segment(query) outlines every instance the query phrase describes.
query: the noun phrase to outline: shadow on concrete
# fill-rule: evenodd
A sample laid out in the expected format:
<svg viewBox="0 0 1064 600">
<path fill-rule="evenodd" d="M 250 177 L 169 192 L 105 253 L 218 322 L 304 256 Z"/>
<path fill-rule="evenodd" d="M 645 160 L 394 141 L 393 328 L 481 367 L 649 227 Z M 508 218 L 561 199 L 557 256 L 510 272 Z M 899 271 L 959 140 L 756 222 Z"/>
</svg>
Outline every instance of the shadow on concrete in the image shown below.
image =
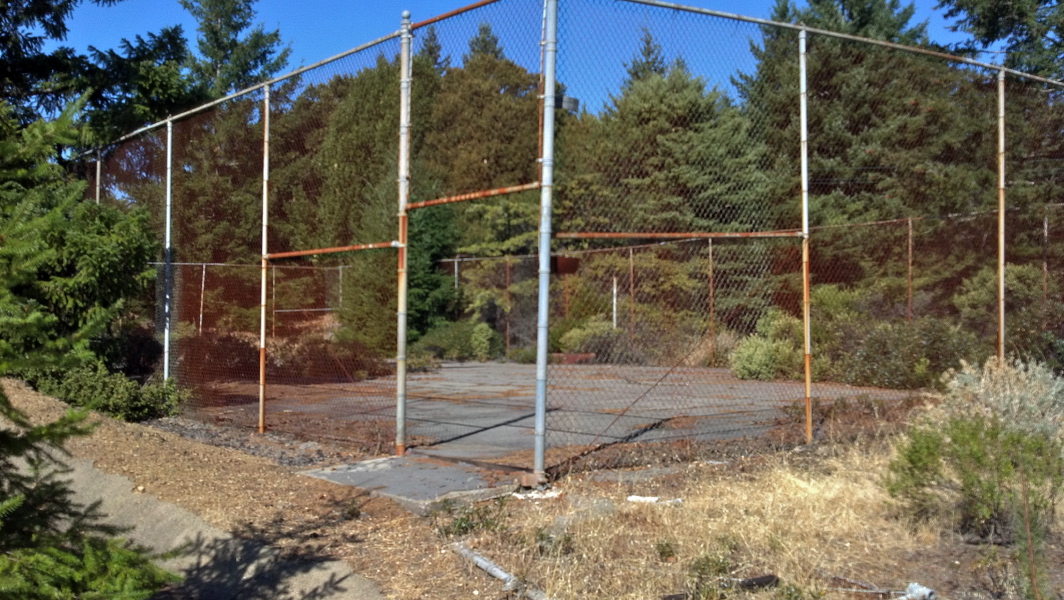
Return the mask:
<svg viewBox="0 0 1064 600">
<path fill-rule="evenodd" d="M 174 560 L 183 564 L 177 569 L 184 578 L 182 582 L 156 595 L 155 600 L 228 600 L 232 599 L 263 600 L 310 600 L 365 597 L 356 593 L 349 584 L 351 573 L 343 574 L 329 568 L 329 561 L 311 558 L 284 559 L 279 552 L 260 541 L 235 538 L 216 538 L 200 534 L 178 551 Z"/>
</svg>

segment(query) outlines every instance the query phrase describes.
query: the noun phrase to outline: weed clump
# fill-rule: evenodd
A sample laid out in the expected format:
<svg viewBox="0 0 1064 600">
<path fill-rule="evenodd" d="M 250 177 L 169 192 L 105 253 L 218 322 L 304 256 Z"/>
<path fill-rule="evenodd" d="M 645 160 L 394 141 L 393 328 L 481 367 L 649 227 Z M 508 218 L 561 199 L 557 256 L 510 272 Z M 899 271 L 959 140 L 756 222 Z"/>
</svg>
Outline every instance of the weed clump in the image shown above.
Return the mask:
<svg viewBox="0 0 1064 600">
<path fill-rule="evenodd" d="M 496 532 L 504 530 L 505 499 L 501 498 L 491 502 L 467 506 L 459 506 L 449 500 L 443 502 L 431 515 L 434 527 L 441 536 L 448 537 L 459 537 L 478 532 Z"/>
</svg>

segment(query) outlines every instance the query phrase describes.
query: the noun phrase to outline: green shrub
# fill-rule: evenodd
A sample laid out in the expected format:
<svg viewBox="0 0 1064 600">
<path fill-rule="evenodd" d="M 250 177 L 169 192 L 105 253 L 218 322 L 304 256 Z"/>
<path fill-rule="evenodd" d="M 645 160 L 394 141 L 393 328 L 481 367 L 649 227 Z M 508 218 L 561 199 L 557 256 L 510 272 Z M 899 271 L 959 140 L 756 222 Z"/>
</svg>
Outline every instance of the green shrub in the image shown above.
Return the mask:
<svg viewBox="0 0 1064 600">
<path fill-rule="evenodd" d="M 980 344 L 973 333 L 939 319 L 926 317 L 912 321 L 881 322 L 870 326 L 839 331 L 839 335 L 849 341 L 826 349 L 831 354 L 835 377 L 841 381 L 855 385 L 884 387 L 894 389 L 934 388 L 942 383 L 942 374 L 951 369 L 958 368 L 962 362 L 980 358 Z"/>
<path fill-rule="evenodd" d="M 440 359 L 463 361 L 472 359 L 475 355 L 471 340 L 475 324 L 471 321 L 463 320 L 443 324 L 432 329 L 419 339 L 412 345 L 413 349 L 426 352 Z"/>
<path fill-rule="evenodd" d="M 771 340 L 756 334 L 743 339 L 730 354 L 729 361 L 733 374 L 740 379 L 769 380 L 783 378 L 798 379 L 804 368 L 803 355 L 792 344 L 782 340 Z"/>
<path fill-rule="evenodd" d="M 603 320 L 593 319 L 578 327 L 573 328 L 563 335 L 560 341 L 560 350 L 567 353 L 594 354 L 596 363 L 621 364 L 638 364 L 644 362 L 644 356 L 631 342 L 629 334 L 625 330 L 613 327 L 612 323 Z"/>
<path fill-rule="evenodd" d="M 502 338 L 489 324 L 481 322 L 474 325 L 470 339 L 470 344 L 474 356 L 478 361 L 483 362 L 497 358 L 502 353 Z"/>
<path fill-rule="evenodd" d="M 1064 381 L 1054 376 L 1050 369 L 1041 364 L 1006 363 L 990 360 L 982 370 L 966 365 L 949 380 L 943 403 L 912 427 L 891 464 L 886 488 L 901 501 L 915 519 L 938 515 L 956 515 L 956 526 L 961 532 L 994 543 L 1018 543 L 1021 550 L 1014 553 L 1026 575 L 1044 567 L 1041 549 L 1053 518 L 1055 506 L 1064 485 Z"/>
<path fill-rule="evenodd" d="M 782 378 L 796 379 L 801 378 L 804 371 L 803 325 L 800 320 L 773 307 L 756 324 L 757 333 L 741 340 L 730 354 L 729 363 L 734 374 L 741 379 L 770 380 Z"/>
<path fill-rule="evenodd" d="M 55 397 L 71 405 L 106 413 L 126 421 L 135 422 L 178 414 L 182 403 L 188 394 L 178 391 L 173 380 L 168 380 L 164 383 L 150 382 L 142 386 L 119 373 L 110 373 L 101 363 L 50 374 L 38 380 L 37 385 L 41 392 Z"/>
<path fill-rule="evenodd" d="M 440 368 L 440 362 L 434 355 L 423 351 L 410 351 L 407 357 L 407 372 L 429 372 L 434 371 Z"/>
<path fill-rule="evenodd" d="M 563 348 L 562 340 L 564 336 L 574 329 L 583 326 L 587 321 L 586 319 L 562 318 L 563 319 L 551 320 L 548 332 L 548 352 L 552 353 L 565 352 Z"/>
<path fill-rule="evenodd" d="M 515 348 L 510 350 L 507 357 L 510 361 L 520 364 L 535 364 L 537 360 L 537 349 L 533 347 L 534 348 Z"/>
<path fill-rule="evenodd" d="M 812 293 L 812 331 L 814 367 L 819 359 L 825 362 L 821 375 L 835 380 L 855 385 L 905 389 L 932 388 L 941 386 L 943 372 L 959 367 L 962 360 L 977 361 L 986 357 L 985 348 L 971 331 L 943 319 L 926 317 L 910 321 L 904 318 L 904 311 L 897 310 L 896 292 L 884 284 L 864 289 L 846 289 L 831 285 L 816 286 Z"/>
<path fill-rule="evenodd" d="M 1047 327 L 1058 327 L 1064 316 L 1064 306 L 1056 299 L 1060 297 L 1055 277 L 1048 280 L 1048 290 L 1043 287 L 1046 282 L 1041 268 L 1033 265 L 1007 265 L 1005 275 L 1006 344 L 1009 355 L 1027 359 L 1040 359 L 1051 349 L 1047 343 L 1052 343 L 1056 336 L 1044 337 Z M 988 344 L 996 340 L 998 324 L 998 275 L 996 267 L 984 267 L 974 276 L 964 281 L 959 292 L 952 299 L 961 316 L 961 322 L 967 329 L 977 332 Z"/>
</svg>

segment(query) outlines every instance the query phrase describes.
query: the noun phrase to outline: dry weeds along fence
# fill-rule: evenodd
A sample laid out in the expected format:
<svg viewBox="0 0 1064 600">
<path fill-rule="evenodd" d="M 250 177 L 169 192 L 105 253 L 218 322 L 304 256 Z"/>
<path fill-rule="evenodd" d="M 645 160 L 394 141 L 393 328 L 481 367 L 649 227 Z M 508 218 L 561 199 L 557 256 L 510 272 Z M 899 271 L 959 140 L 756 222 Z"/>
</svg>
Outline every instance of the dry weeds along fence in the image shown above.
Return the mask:
<svg viewBox="0 0 1064 600">
<path fill-rule="evenodd" d="M 999 548 L 976 548 L 950 533 L 953 523 L 948 519 L 915 524 L 903 517 L 882 484 L 894 450 L 885 443 L 862 446 L 823 448 L 824 455 L 813 459 L 789 452 L 720 465 L 694 463 L 669 476 L 609 483 L 590 475 L 566 480 L 558 497 L 509 501 L 501 524 L 492 531 L 478 531 L 465 538 L 465 543 L 550 598 L 719 598 L 736 595 L 791 600 L 853 597 L 853 593 L 877 591 L 886 597 L 915 581 L 934 589 L 943 597 L 959 595 L 975 598 L 1016 597 L 1021 576 Z M 779 576 L 779 586 L 758 590 L 738 590 L 739 581 L 768 574 Z M 683 499 L 676 503 L 628 502 L 632 493 Z"/>
</svg>

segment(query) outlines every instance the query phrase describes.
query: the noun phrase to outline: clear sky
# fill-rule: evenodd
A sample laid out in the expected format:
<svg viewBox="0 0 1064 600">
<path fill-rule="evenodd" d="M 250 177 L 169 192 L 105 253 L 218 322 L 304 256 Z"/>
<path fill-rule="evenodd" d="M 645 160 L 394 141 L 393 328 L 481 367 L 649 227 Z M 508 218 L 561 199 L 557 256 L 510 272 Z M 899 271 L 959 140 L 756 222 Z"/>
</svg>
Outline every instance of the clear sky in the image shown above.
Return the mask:
<svg viewBox="0 0 1064 600">
<path fill-rule="evenodd" d="M 312 63 L 398 30 L 402 10 L 410 10 L 415 22 L 470 4 L 471 0 L 259 0 L 256 6 L 259 20 L 268 30 L 279 29 L 283 39 L 292 49 L 291 68 Z M 125 0 L 111 7 L 99 7 L 86 0 L 78 7 L 69 23 L 70 32 L 65 44 L 83 52 L 90 44 L 101 49 L 115 48 L 121 39 L 157 31 L 164 26 L 182 24 L 187 38 L 195 39 L 195 22 L 181 7 L 177 0 Z M 671 0 L 677 3 L 768 19 L 774 0 Z M 959 39 L 958 35 L 950 33 L 940 11 L 934 10 L 935 0 L 916 0 L 916 22 L 928 21 L 932 41 L 949 42 Z"/>
</svg>

